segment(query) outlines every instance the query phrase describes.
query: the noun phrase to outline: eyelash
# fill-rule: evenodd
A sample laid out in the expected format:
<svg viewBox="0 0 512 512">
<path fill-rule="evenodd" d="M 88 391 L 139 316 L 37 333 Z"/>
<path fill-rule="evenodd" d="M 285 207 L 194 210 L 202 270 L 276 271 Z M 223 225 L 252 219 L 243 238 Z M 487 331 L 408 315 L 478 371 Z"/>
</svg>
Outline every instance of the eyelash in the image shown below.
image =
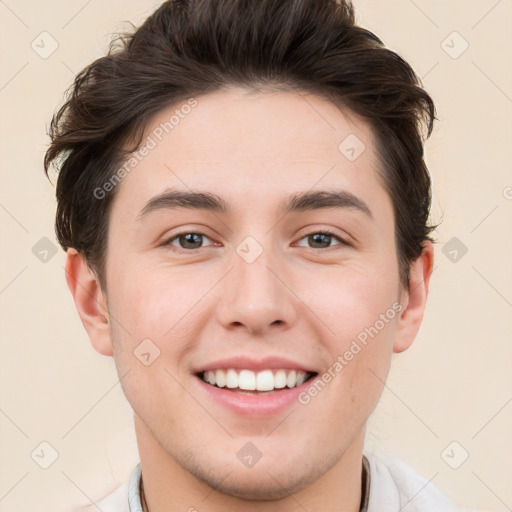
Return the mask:
<svg viewBox="0 0 512 512">
<path fill-rule="evenodd" d="M 177 234 L 163 242 L 160 246 L 168 247 L 171 251 L 183 254 L 187 253 L 192 255 L 205 247 L 194 249 L 182 249 L 172 245 L 171 242 L 175 241 L 181 236 L 189 234 L 193 234 L 202 236 L 211 239 L 205 234 L 200 232 L 194 231 L 184 231 Z M 320 231 L 315 231 L 305 235 L 299 239 L 299 241 L 312 235 L 319 234 L 333 237 L 334 238 L 341 242 L 339 245 L 351 246 L 352 245 L 334 233 L 328 230 L 322 230 Z M 328 248 L 323 248 L 323 250 L 331 248 L 332 247 L 326 247 Z"/>
</svg>

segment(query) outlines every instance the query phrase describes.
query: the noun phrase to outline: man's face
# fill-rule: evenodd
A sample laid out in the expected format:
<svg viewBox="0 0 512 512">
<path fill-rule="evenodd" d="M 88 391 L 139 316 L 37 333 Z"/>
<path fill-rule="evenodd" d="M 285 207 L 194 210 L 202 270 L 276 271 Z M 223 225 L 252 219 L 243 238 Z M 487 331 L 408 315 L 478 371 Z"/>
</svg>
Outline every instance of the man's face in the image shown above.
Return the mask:
<svg viewBox="0 0 512 512">
<path fill-rule="evenodd" d="M 251 94 L 240 88 L 202 96 L 167 134 L 161 128 L 181 105 L 158 112 L 145 132 L 157 145 L 125 176 L 116 193 L 111 214 L 106 272 L 111 332 L 115 361 L 126 396 L 134 410 L 139 444 L 172 459 L 197 478 L 224 492 L 247 497 L 278 497 L 301 488 L 333 467 L 346 451 L 363 448 L 364 425 L 379 400 L 396 339 L 397 303 L 401 299 L 391 200 L 379 180 L 372 133 L 367 125 L 344 116 L 333 104 L 316 96 L 282 92 Z M 272 374 L 297 367 L 319 374 L 296 389 L 287 387 L 264 395 L 242 394 L 206 383 L 196 374 L 210 364 L 242 370 L 265 359 Z M 150 199 L 167 191 L 212 193 L 230 206 L 227 212 L 163 205 L 136 219 Z M 292 195 L 319 192 L 349 192 L 369 208 L 344 205 L 283 211 Z M 330 370 L 331 379 L 312 392 L 307 391 Z M 237 356 L 248 358 L 247 363 L 223 362 Z M 281 364 L 271 358 L 286 358 Z M 326 229 L 334 235 L 321 235 Z"/>
</svg>

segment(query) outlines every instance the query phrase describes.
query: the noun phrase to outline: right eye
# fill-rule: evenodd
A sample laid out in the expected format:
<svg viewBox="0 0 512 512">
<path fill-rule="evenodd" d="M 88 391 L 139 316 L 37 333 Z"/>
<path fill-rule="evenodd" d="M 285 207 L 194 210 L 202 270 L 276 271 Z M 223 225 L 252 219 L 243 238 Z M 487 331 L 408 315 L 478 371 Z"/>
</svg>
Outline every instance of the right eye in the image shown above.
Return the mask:
<svg viewBox="0 0 512 512">
<path fill-rule="evenodd" d="M 170 250 L 175 251 L 179 253 L 194 253 L 202 247 L 195 247 L 199 244 L 200 245 L 204 237 L 210 240 L 205 234 L 198 232 L 185 231 L 180 233 L 179 233 L 168 239 L 161 244 L 164 247 L 170 248 Z M 189 245 L 195 245 L 194 247 L 190 247 L 178 248 L 174 243 L 175 241 L 186 246 Z"/>
</svg>

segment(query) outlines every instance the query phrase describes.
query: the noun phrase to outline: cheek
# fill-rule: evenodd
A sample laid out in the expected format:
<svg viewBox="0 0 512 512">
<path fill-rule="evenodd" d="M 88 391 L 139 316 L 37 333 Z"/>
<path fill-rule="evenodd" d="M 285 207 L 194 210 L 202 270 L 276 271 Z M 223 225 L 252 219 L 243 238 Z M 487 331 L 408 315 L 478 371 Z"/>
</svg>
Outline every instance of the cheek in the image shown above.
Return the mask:
<svg viewBox="0 0 512 512">
<path fill-rule="evenodd" d="M 150 268 L 142 262 L 123 262 L 118 258 L 118 264 L 111 271 L 110 285 L 111 313 L 116 315 L 130 333 L 154 334 L 160 337 L 172 326 L 173 320 L 184 314 L 187 304 L 187 286 L 180 282 L 180 273 L 175 271 L 159 272 L 154 268 Z M 168 326 L 162 325 L 163 321 Z"/>
<path fill-rule="evenodd" d="M 335 346 L 340 350 L 353 339 L 378 322 L 378 329 L 382 329 L 379 319 L 388 312 L 386 327 L 395 316 L 393 306 L 398 297 L 396 292 L 398 284 L 398 276 L 391 280 L 379 266 L 362 265 L 354 263 L 344 266 L 331 266 L 311 275 L 310 279 L 302 281 L 300 296 L 328 329 L 331 335 L 336 341 Z"/>
<path fill-rule="evenodd" d="M 354 329 L 359 334 L 342 339 L 337 338 L 337 342 L 330 347 L 332 362 L 322 373 L 323 380 L 329 380 L 325 387 L 317 386 L 320 392 L 312 390 L 310 400 L 318 400 L 318 415 L 324 419 L 335 430 L 340 428 L 347 429 L 360 427 L 366 421 L 376 406 L 382 393 L 391 362 L 394 323 L 391 321 L 379 331 L 372 328 Z M 311 398 L 317 395 L 322 397 L 318 398 Z"/>
<path fill-rule="evenodd" d="M 396 290 L 397 280 L 385 279 L 378 267 L 371 273 L 367 268 L 357 270 L 353 267 L 332 275 L 330 279 L 322 279 L 323 286 L 309 289 L 307 303 L 311 306 L 329 329 L 329 334 L 324 337 L 330 361 L 329 365 L 324 372 L 333 376 L 329 386 L 343 406 L 367 412 L 374 408 L 382 391 L 383 386 L 390 364 L 396 324 L 399 314 Z"/>
<path fill-rule="evenodd" d="M 180 269 L 146 268 L 142 265 L 123 263 L 112 270 L 111 289 L 109 296 L 109 307 L 113 320 L 111 335 L 120 369 L 125 372 L 131 367 L 138 373 L 145 369 L 137 357 L 155 360 L 151 364 L 152 371 L 161 366 L 160 372 L 164 375 L 163 368 L 171 368 L 183 358 L 183 353 L 194 346 L 193 340 L 199 339 L 199 333 L 204 323 L 204 305 L 196 304 L 213 284 Z M 145 379 L 152 378 L 148 370 L 137 378 Z"/>
</svg>

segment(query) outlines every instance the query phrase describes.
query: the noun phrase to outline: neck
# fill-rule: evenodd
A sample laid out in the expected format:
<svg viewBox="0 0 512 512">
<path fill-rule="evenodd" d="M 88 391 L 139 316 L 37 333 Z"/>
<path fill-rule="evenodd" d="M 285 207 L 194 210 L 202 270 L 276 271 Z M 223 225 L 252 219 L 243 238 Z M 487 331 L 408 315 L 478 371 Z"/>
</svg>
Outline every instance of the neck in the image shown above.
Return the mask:
<svg viewBox="0 0 512 512">
<path fill-rule="evenodd" d="M 142 473 L 141 503 L 144 512 L 163 512 L 171 509 L 182 510 L 206 510 L 213 512 L 232 510 L 239 512 L 272 512 L 277 508 L 282 512 L 295 512 L 298 506 L 311 512 L 334 510 L 341 512 L 359 512 L 362 494 L 362 452 L 364 440 L 364 430 L 358 435 L 334 464 L 319 474 L 317 479 L 295 489 L 287 482 L 285 474 L 280 474 L 274 469 L 265 473 L 271 475 L 281 492 L 275 499 L 268 499 L 268 490 L 263 483 L 260 489 L 261 500 L 253 494 L 250 498 L 243 496 L 244 489 L 234 483 L 231 487 L 225 483 L 238 471 L 232 470 L 223 472 L 221 485 L 215 487 L 199 477 L 201 472 L 187 469 L 174 458 L 170 456 L 154 438 L 144 423 L 135 415 L 135 426 Z M 186 468 L 195 468 L 193 464 Z"/>
</svg>

